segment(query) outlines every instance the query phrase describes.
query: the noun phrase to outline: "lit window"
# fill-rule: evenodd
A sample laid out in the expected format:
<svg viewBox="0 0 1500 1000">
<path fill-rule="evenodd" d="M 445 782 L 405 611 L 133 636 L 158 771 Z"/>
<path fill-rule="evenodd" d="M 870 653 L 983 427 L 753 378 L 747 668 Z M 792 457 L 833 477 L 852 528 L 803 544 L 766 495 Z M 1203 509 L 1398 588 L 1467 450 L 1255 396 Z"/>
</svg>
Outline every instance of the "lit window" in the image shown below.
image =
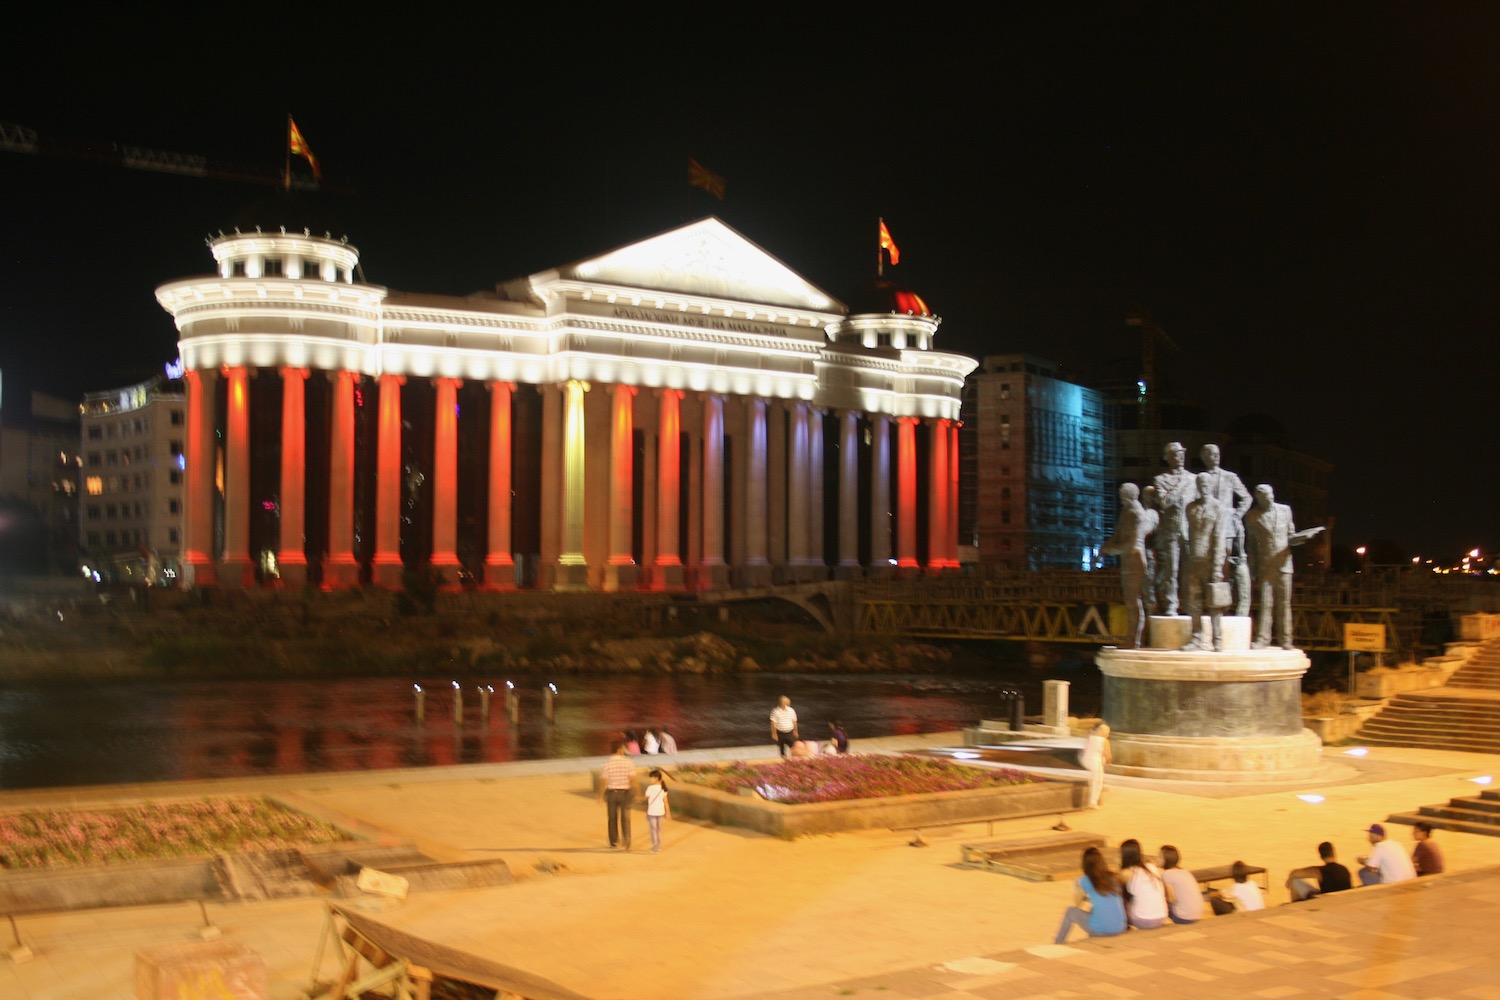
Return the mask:
<svg viewBox="0 0 1500 1000">
<path fill-rule="evenodd" d="M 103 494 L 103 482 L 101 477 L 97 476 L 90 476 L 85 478 L 85 489 L 88 495 L 97 496 Z"/>
</svg>

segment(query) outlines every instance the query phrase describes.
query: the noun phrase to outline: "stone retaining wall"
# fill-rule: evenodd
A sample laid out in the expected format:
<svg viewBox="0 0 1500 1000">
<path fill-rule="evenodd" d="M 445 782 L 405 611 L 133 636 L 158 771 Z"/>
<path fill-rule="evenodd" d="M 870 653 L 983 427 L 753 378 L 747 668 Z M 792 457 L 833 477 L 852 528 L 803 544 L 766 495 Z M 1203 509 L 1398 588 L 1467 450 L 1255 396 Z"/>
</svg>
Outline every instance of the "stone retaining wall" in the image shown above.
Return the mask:
<svg viewBox="0 0 1500 1000">
<path fill-rule="evenodd" d="M 671 798 L 673 813 L 787 838 L 870 828 L 910 828 L 976 820 L 1062 813 L 1082 808 L 1087 786 L 1080 782 L 1047 781 L 1021 785 L 825 803 L 789 804 L 766 800 L 757 795 L 735 795 L 681 782 L 672 784 Z"/>
</svg>

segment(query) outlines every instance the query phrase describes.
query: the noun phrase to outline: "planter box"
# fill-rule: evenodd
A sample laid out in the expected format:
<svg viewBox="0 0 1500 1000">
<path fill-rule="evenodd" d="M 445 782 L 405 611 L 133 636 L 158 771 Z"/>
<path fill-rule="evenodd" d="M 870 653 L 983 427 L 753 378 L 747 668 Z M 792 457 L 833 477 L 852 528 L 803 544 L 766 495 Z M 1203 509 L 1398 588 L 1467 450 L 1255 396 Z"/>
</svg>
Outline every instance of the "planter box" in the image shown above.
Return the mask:
<svg viewBox="0 0 1500 1000">
<path fill-rule="evenodd" d="M 1310 730 L 1325 744 L 1337 743 L 1354 736 L 1366 719 L 1360 715 L 1352 714 L 1346 714 L 1338 716 L 1317 718 L 1304 717 L 1302 721 L 1306 729 Z"/>
<path fill-rule="evenodd" d="M 1047 781 L 1022 785 L 826 803 L 787 804 L 744 795 L 725 793 L 680 781 L 670 789 L 673 813 L 724 825 L 737 826 L 784 838 L 871 828 L 910 828 L 968 821 L 1063 813 L 1082 808 L 1087 786 L 1082 782 Z"/>
</svg>

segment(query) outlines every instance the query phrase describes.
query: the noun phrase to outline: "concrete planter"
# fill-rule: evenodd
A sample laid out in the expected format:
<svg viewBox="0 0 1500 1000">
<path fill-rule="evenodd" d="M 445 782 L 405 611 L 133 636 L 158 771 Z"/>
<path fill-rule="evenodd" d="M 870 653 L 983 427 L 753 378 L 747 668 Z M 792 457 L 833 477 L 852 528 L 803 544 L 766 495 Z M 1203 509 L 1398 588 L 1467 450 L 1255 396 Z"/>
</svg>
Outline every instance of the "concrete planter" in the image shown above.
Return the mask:
<svg viewBox="0 0 1500 1000">
<path fill-rule="evenodd" d="M 1312 731 L 1324 745 L 1337 743 L 1354 736 L 1365 720 L 1364 716 L 1353 714 L 1344 714 L 1332 717 L 1304 717 L 1302 721 L 1307 730 Z"/>
<path fill-rule="evenodd" d="M 1087 789 L 1083 783 L 1050 781 L 1020 785 L 873 799 L 791 805 L 743 795 L 721 792 L 681 782 L 672 785 L 671 798 L 673 813 L 786 838 L 870 828 L 908 828 L 984 819 L 1053 814 L 1080 809 Z"/>
</svg>

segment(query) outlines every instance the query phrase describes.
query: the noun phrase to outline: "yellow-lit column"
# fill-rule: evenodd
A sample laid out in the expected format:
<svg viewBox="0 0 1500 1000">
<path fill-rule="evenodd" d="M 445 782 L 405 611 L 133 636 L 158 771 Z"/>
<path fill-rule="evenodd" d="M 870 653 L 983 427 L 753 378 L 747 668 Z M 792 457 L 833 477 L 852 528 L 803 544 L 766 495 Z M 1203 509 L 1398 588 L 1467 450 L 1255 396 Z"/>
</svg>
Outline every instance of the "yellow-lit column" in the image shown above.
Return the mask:
<svg viewBox="0 0 1500 1000">
<path fill-rule="evenodd" d="M 937 419 L 930 423 L 929 479 L 928 524 L 928 573 L 936 575 L 946 568 L 948 548 L 948 521 L 949 507 L 947 491 L 949 474 L 948 462 L 949 420 Z"/>
<path fill-rule="evenodd" d="M 839 551 L 838 574 L 841 578 L 858 576 L 858 438 L 859 412 L 848 408 L 839 413 L 840 446 L 839 457 Z"/>
<path fill-rule="evenodd" d="M 608 554 L 605 567 L 604 590 L 615 591 L 635 586 L 637 567 L 632 553 L 634 428 L 633 423 L 633 403 L 637 390 L 633 385 L 615 384 L 612 398 L 610 455 L 611 467 Z"/>
<path fill-rule="evenodd" d="M 187 441 L 185 463 L 186 482 L 183 544 L 184 562 L 189 569 L 187 584 L 196 587 L 214 587 L 218 581 L 214 552 L 214 520 L 216 451 L 214 428 L 214 386 L 216 375 L 212 370 L 190 370 L 185 372 L 187 411 Z"/>
<path fill-rule="evenodd" d="M 440 574 L 447 590 L 459 587 L 458 574 L 460 564 L 456 554 L 457 514 L 457 457 L 458 411 L 456 393 L 462 382 L 455 378 L 439 378 L 435 380 L 436 396 L 434 431 L 433 510 L 431 567 Z"/>
<path fill-rule="evenodd" d="M 403 482 L 401 454 L 401 406 L 400 391 L 404 381 L 401 376 L 387 373 L 380 376 L 380 394 L 378 415 L 377 446 L 375 549 L 372 560 L 372 578 L 375 585 L 389 589 L 401 588 L 403 566 L 400 550 L 400 519 L 401 491 Z"/>
<path fill-rule="evenodd" d="M 488 547 L 486 561 L 486 590 L 510 590 L 515 588 L 515 570 L 511 547 L 512 505 L 512 417 L 511 410 L 514 383 L 495 381 L 490 383 L 491 407 L 491 432 L 489 454 Z"/>
<path fill-rule="evenodd" d="M 746 554 L 744 583 L 749 586 L 763 586 L 770 582 L 770 566 L 768 557 L 767 414 L 767 400 L 760 397 L 747 397 L 746 405 L 748 409 L 745 523 Z"/>
<path fill-rule="evenodd" d="M 723 396 L 709 392 L 704 397 L 702 521 L 703 527 L 702 558 L 698 581 L 698 589 L 723 589 L 727 584 L 727 566 L 724 556 L 724 521 L 723 464 L 724 430 Z"/>
<path fill-rule="evenodd" d="M 220 579 L 225 587 L 247 587 L 253 584 L 253 567 L 249 551 L 249 474 L 250 462 L 248 370 L 242 366 L 226 367 L 227 390 L 224 489 L 224 549 Z"/>
<path fill-rule="evenodd" d="M 898 573 L 920 572 L 920 567 L 916 555 L 916 510 L 918 490 L 916 455 L 916 426 L 919 420 L 914 417 L 897 418 L 898 436 L 898 448 L 897 465 L 898 487 L 896 518 L 896 566 Z"/>
<path fill-rule="evenodd" d="M 588 588 L 588 567 L 584 549 L 584 529 L 586 442 L 584 395 L 589 389 L 589 383 L 577 379 L 566 382 L 563 423 L 563 483 L 561 539 L 555 588 L 561 590 L 583 590 Z"/>
<path fill-rule="evenodd" d="M 674 389 L 663 389 L 658 392 L 660 410 L 658 452 L 658 509 L 657 554 L 652 586 L 656 590 L 680 590 L 684 582 L 679 540 L 681 467 L 680 462 L 681 416 L 680 407 L 684 392 Z"/>
<path fill-rule="evenodd" d="M 358 376 L 350 370 L 340 370 L 330 374 L 334 381 L 330 433 L 329 478 L 329 552 L 323 575 L 322 585 L 325 590 L 350 588 L 358 584 L 358 570 L 353 551 L 353 526 L 355 451 L 355 382 Z"/>
<path fill-rule="evenodd" d="M 280 533 L 277 560 L 283 586 L 301 589 L 307 582 L 307 562 L 305 554 L 305 482 L 306 470 L 305 384 L 309 369 L 288 366 L 280 369 L 283 386 L 281 472 L 279 507 L 279 521 Z"/>
</svg>

